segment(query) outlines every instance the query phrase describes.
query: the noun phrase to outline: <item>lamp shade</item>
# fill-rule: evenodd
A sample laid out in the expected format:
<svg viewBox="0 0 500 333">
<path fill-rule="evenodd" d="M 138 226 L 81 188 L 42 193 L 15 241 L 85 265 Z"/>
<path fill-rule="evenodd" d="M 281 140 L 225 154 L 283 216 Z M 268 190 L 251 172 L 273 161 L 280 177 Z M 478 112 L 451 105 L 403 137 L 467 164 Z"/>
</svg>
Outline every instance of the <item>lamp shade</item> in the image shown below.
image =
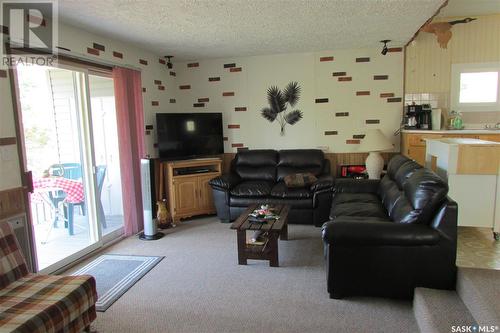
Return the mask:
<svg viewBox="0 0 500 333">
<path fill-rule="evenodd" d="M 366 152 L 372 152 L 389 150 L 393 148 L 393 145 L 382 132 L 380 129 L 369 129 L 365 134 L 365 136 L 362 141 L 359 147 L 359 151 Z"/>
</svg>

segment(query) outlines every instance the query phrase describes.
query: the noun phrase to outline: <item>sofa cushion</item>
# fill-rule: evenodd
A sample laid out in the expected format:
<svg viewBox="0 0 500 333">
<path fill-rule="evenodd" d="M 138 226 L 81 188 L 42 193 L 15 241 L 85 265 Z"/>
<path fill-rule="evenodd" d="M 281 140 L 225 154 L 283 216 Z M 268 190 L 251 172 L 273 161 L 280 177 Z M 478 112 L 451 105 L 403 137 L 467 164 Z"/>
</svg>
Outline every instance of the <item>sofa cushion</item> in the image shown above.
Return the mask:
<svg viewBox="0 0 500 333">
<path fill-rule="evenodd" d="M 290 188 L 283 182 L 279 182 L 272 188 L 271 192 L 271 196 L 273 197 L 290 199 L 295 198 L 310 198 L 312 197 L 312 193 L 309 188 L 302 187 L 300 188 Z"/>
<path fill-rule="evenodd" d="M 433 172 L 424 168 L 422 168 L 415 171 L 404 184 L 403 189 L 403 193 L 394 205 L 393 209 L 389 213 L 393 221 L 400 223 L 421 223 L 430 224 L 432 220 L 432 215 L 436 212 L 440 205 L 445 200 L 448 190 L 448 184 Z"/>
<path fill-rule="evenodd" d="M 313 205 L 313 198 L 301 198 L 303 199 L 295 198 L 290 198 L 266 197 L 243 197 L 231 196 L 229 199 L 230 207 L 246 207 L 252 204 L 281 204 L 290 205 L 294 209 L 305 210 L 314 208 Z"/>
<path fill-rule="evenodd" d="M 232 167 L 235 173 L 244 180 L 263 180 L 274 181 L 276 177 L 276 166 L 278 162 L 278 153 L 274 150 L 249 150 L 247 151 L 242 151 L 237 154 Z"/>
<path fill-rule="evenodd" d="M 367 217 L 373 217 L 378 218 L 387 219 L 387 213 L 385 209 L 380 202 L 363 203 L 361 204 L 357 202 L 348 202 L 344 203 L 341 203 L 334 206 L 331 211 L 331 218 L 335 219 L 338 217 L 350 216 Z"/>
<path fill-rule="evenodd" d="M 391 164 L 392 159 L 390 163 L 391 168 L 389 173 L 389 167 L 387 173 L 381 180 L 378 193 L 385 208 L 390 216 L 392 216 L 392 211 L 400 198 L 404 195 L 403 190 L 404 183 L 418 169 L 422 168 L 418 163 L 406 158 L 402 158 L 398 155 L 393 158 L 397 161 Z M 395 165 L 399 165 L 399 169 L 395 169 Z"/>
<path fill-rule="evenodd" d="M 0 314 L 2 313 L 1 332 L 31 332 L 35 333 L 50 332 L 80 332 L 96 318 L 95 305 L 97 298 L 95 279 L 91 276 L 63 276 L 30 274 L 11 283 L 1 290 Z"/>
<path fill-rule="evenodd" d="M 380 199 L 379 198 L 376 194 L 370 193 L 336 193 L 334 196 L 332 204 L 334 206 L 338 204 L 347 203 L 357 203 L 361 204 L 370 203 L 380 203 Z"/>
<path fill-rule="evenodd" d="M 277 180 L 280 181 L 286 176 L 290 174 L 301 173 L 311 173 L 315 176 L 319 175 L 323 172 L 324 160 L 324 155 L 321 150 L 311 149 L 300 149 L 296 150 L 281 150 L 279 153 L 279 160 L 277 166 Z"/>
<path fill-rule="evenodd" d="M 230 192 L 232 195 L 242 197 L 262 197 L 269 196 L 272 188 L 272 183 L 264 180 L 253 180 L 251 181 L 244 181 L 235 186 Z"/>
</svg>

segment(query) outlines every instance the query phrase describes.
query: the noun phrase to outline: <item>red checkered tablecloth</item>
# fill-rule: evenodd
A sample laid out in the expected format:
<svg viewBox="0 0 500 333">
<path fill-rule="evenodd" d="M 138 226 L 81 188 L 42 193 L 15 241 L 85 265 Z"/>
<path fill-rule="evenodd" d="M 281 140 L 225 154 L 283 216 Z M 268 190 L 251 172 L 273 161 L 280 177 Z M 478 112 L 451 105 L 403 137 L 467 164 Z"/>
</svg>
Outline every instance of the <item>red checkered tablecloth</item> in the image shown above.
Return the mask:
<svg viewBox="0 0 500 333">
<path fill-rule="evenodd" d="M 43 191 L 49 189 L 59 189 L 65 192 L 66 194 L 65 202 L 72 203 L 79 203 L 85 200 L 83 185 L 81 181 L 69 179 L 61 177 L 46 177 L 46 178 L 33 179 L 34 194 L 37 195 L 39 191 Z"/>
</svg>

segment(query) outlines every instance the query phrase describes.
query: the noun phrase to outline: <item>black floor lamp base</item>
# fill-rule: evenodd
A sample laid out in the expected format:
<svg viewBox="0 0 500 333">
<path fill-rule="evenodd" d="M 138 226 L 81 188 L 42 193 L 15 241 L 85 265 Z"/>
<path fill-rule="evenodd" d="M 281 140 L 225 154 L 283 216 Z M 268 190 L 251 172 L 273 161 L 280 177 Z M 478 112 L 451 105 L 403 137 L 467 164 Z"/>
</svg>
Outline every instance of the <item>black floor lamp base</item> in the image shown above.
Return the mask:
<svg viewBox="0 0 500 333">
<path fill-rule="evenodd" d="M 164 235 L 163 233 L 159 232 L 153 235 L 146 235 L 143 233 L 140 234 L 139 237 L 140 240 L 157 240 L 163 237 Z"/>
</svg>

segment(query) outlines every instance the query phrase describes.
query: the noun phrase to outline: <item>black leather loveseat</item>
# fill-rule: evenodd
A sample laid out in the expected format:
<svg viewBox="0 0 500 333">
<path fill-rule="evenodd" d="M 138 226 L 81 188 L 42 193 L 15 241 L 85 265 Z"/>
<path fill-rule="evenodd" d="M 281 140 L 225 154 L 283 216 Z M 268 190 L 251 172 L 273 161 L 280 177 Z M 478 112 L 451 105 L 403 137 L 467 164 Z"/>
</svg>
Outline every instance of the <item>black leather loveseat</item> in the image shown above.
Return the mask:
<svg viewBox="0 0 500 333">
<path fill-rule="evenodd" d="M 394 156 L 388 165 L 387 174 L 380 180 L 359 180 L 337 179 L 332 204 L 331 221 L 324 224 L 322 232 L 324 242 L 327 267 L 327 284 L 331 299 L 353 295 L 369 295 L 402 298 L 411 298 L 415 287 L 424 287 L 440 289 L 454 289 L 456 277 L 457 204 L 447 197 L 448 185 L 433 172 L 402 156 Z"/>
<path fill-rule="evenodd" d="M 330 174 L 330 164 L 321 150 L 299 149 L 295 150 L 248 150 L 237 153 L 231 164 L 231 172 L 209 181 L 213 189 L 213 194 L 218 217 L 224 222 L 234 221 L 249 205 L 255 203 L 288 204 L 292 206 L 288 218 L 288 223 L 313 224 L 320 226 L 328 220 L 331 205 L 333 185 L 333 178 Z M 312 173 L 318 180 L 312 185 L 301 188 L 288 188 L 283 181 L 285 176 L 297 173 Z"/>
</svg>

